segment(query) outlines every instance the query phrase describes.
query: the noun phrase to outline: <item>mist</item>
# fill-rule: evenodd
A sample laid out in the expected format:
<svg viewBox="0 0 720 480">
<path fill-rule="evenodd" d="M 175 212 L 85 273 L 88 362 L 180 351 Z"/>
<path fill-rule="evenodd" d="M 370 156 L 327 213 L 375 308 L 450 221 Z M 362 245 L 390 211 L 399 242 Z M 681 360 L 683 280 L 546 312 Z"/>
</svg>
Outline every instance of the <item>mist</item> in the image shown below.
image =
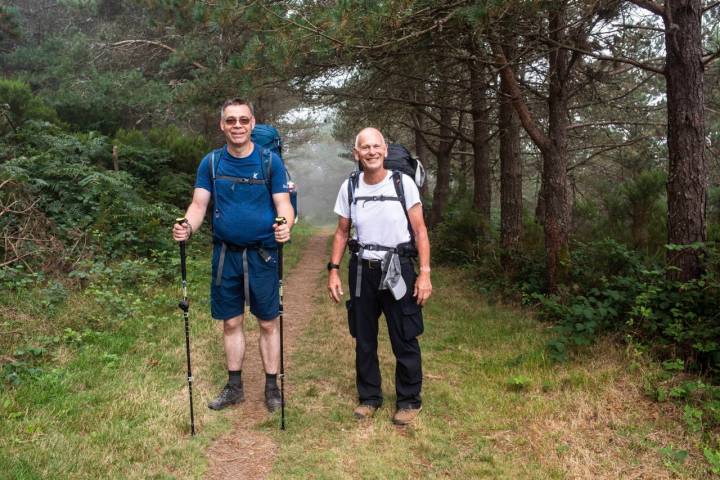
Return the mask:
<svg viewBox="0 0 720 480">
<path fill-rule="evenodd" d="M 334 206 L 339 189 L 342 183 L 355 168 L 356 163 L 348 156 L 351 147 L 336 141 L 324 139 L 318 141 L 310 140 L 304 143 L 292 146 L 284 155 L 285 162 L 298 191 L 298 208 L 300 215 L 300 222 L 305 222 L 317 226 L 333 225 L 337 223 L 337 216 L 333 211 Z"/>
</svg>

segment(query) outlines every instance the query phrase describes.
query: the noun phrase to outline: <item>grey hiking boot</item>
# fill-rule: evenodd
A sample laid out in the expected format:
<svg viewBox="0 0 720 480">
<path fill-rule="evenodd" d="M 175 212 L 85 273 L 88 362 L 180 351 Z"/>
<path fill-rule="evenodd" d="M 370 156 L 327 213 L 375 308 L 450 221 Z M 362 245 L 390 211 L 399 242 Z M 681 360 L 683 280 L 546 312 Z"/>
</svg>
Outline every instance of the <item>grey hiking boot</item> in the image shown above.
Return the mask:
<svg viewBox="0 0 720 480">
<path fill-rule="evenodd" d="M 281 395 L 277 384 L 274 385 L 270 384 L 266 384 L 265 389 L 265 401 L 267 409 L 271 412 L 274 412 L 280 409 L 282 405 Z"/>
<path fill-rule="evenodd" d="M 244 401 L 244 394 L 242 384 L 238 386 L 227 383 L 220 393 L 215 399 L 208 403 L 208 408 L 215 410 L 221 410 L 231 405 Z"/>
</svg>

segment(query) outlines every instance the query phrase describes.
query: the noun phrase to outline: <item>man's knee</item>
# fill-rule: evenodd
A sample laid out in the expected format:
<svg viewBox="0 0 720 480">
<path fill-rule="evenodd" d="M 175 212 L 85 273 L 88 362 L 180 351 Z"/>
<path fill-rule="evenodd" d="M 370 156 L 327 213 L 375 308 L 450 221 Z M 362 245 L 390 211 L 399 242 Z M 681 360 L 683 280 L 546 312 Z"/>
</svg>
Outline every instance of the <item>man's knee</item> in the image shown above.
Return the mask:
<svg viewBox="0 0 720 480">
<path fill-rule="evenodd" d="M 242 331 L 243 325 L 244 316 L 240 315 L 223 321 L 223 331 L 225 335 L 236 333 L 239 331 Z"/>
<path fill-rule="evenodd" d="M 258 321 L 261 333 L 261 334 L 266 335 L 270 335 L 274 334 L 279 331 L 279 322 L 278 318 L 274 318 L 276 319 L 265 321 L 267 320 L 260 320 Z"/>
</svg>

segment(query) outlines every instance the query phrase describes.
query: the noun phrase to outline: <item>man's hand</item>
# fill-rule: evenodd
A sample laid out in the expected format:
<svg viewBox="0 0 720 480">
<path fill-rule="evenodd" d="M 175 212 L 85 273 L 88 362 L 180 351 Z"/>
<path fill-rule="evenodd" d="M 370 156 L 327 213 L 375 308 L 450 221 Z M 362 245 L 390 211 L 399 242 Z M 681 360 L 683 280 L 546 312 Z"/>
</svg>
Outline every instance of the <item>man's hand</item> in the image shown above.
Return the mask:
<svg viewBox="0 0 720 480">
<path fill-rule="evenodd" d="M 281 224 L 275 223 L 273 225 L 275 240 L 279 243 L 284 243 L 288 242 L 291 238 L 290 231 L 290 226 L 286 223 Z"/>
<path fill-rule="evenodd" d="M 174 223 L 172 233 L 174 240 L 179 242 L 183 241 L 187 241 L 190 237 L 192 233 L 192 228 L 189 222 L 186 219 L 184 222 L 178 223 Z"/>
<path fill-rule="evenodd" d="M 416 297 L 418 305 L 423 306 L 431 295 L 432 291 L 432 286 L 430 278 L 430 273 L 422 270 L 416 280 L 414 290 L 413 296 Z"/>
<path fill-rule="evenodd" d="M 344 292 L 343 292 L 339 273 L 337 269 L 330 269 L 328 276 L 328 287 L 330 297 L 334 302 L 339 303 Z"/>
</svg>

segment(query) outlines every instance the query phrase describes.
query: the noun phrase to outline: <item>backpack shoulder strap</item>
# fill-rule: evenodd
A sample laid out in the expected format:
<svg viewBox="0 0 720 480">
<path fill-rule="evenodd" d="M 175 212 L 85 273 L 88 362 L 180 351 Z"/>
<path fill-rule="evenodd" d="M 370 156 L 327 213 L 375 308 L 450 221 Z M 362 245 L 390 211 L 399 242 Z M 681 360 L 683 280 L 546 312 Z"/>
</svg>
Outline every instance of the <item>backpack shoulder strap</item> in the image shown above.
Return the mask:
<svg viewBox="0 0 720 480">
<path fill-rule="evenodd" d="M 359 177 L 360 171 L 356 170 L 349 175 L 347 187 L 348 191 L 348 209 L 349 215 L 350 227 L 352 227 L 352 206 L 354 202 L 354 193 L 358 185 L 359 181 Z"/>
<path fill-rule="evenodd" d="M 261 168 L 264 180 L 271 198 L 272 198 L 272 152 L 268 149 L 261 147 L 257 147 L 260 148 L 261 164 Z"/>
<path fill-rule="evenodd" d="M 350 176 L 349 176 L 347 188 L 348 188 L 348 204 L 349 206 L 353 204 L 355 199 L 354 197 L 354 193 L 359 183 L 359 174 L 360 172 L 356 170 L 356 171 L 351 172 Z"/>
<path fill-rule="evenodd" d="M 272 171 L 272 154 L 271 150 L 261 147 L 257 147 L 260 149 L 261 163 L 261 167 L 263 175 L 265 181 L 269 186 L 271 185 Z"/>
<path fill-rule="evenodd" d="M 403 182 L 402 181 L 402 172 L 393 169 L 392 174 L 392 179 L 396 194 L 400 202 L 407 221 L 407 225 L 410 236 L 411 241 L 414 245 L 415 241 L 414 232 L 410 221 L 405 199 Z"/>
<path fill-rule="evenodd" d="M 215 159 L 217 150 L 213 150 L 211 153 L 210 158 L 211 173 L 213 192 L 212 190 L 213 208 L 215 217 L 219 217 L 219 212 L 217 199 L 216 176 L 216 164 Z"/>
</svg>

